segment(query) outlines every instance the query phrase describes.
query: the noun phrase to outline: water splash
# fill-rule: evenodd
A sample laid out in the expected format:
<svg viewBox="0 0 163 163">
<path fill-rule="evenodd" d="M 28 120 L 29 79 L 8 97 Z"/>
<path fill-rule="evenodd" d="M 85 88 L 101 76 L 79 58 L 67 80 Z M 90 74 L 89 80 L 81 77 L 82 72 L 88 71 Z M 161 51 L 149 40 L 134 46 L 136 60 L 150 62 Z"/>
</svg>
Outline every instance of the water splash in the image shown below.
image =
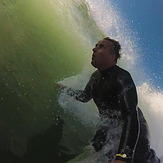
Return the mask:
<svg viewBox="0 0 163 163">
<path fill-rule="evenodd" d="M 159 157 L 162 156 L 163 152 L 163 144 L 162 140 L 163 134 L 162 126 L 163 122 L 162 115 L 163 117 L 163 92 L 156 91 L 156 90 L 152 88 L 149 84 L 145 83 L 143 84 L 137 88 L 139 97 L 140 105 L 142 111 L 143 111 L 149 125 L 151 138 L 151 145 L 156 151 Z"/>
</svg>

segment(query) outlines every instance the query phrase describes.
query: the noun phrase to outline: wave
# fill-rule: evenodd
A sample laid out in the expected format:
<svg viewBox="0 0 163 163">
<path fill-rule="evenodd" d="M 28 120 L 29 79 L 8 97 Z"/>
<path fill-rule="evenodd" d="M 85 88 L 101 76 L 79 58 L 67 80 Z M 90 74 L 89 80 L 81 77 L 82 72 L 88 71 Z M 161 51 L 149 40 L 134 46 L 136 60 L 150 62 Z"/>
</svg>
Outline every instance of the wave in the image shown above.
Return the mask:
<svg viewBox="0 0 163 163">
<path fill-rule="evenodd" d="M 83 159 L 91 156 L 88 149 L 85 149 L 85 153 L 81 153 L 84 147 L 89 147 L 90 141 L 95 133 L 99 123 L 98 111 L 94 103 L 82 104 L 77 102 L 63 93 L 60 94 L 56 84 L 59 80 L 68 86 L 78 89 L 84 88 L 91 74 L 95 69 L 91 67 L 90 62 L 93 47 L 99 40 L 106 36 L 109 36 L 119 41 L 122 46 L 122 59 L 117 63 L 122 67 L 130 71 L 137 85 L 140 106 L 144 112 L 150 126 L 152 146 L 160 157 L 163 153 L 162 149 L 163 145 L 161 139 L 163 135 L 161 128 L 162 104 L 163 93 L 153 88 L 149 82 L 143 69 L 141 58 L 139 54 L 140 51 L 137 39 L 131 29 L 127 25 L 121 14 L 111 1 L 107 0 L 46 0 L 48 1 L 39 0 L 36 2 L 29 0 L 19 1 L 2 1 L 0 7 L 1 12 L 0 19 L 4 22 L 0 27 L 0 67 L 0 78 L 0 130 L 3 134 L 0 137 L 1 142 L 3 142 L 0 146 L 0 157 L 4 151 L 9 155 L 12 153 L 22 158 L 22 157 L 30 161 L 36 157 L 40 160 L 50 158 L 56 161 L 66 162 L 69 159 L 79 154 Z M 48 147 L 40 142 L 49 142 L 49 140 L 53 142 L 53 146 Z M 53 152 L 56 153 L 56 158 L 53 158 Z M 52 154 L 48 157 L 47 151 Z"/>
</svg>

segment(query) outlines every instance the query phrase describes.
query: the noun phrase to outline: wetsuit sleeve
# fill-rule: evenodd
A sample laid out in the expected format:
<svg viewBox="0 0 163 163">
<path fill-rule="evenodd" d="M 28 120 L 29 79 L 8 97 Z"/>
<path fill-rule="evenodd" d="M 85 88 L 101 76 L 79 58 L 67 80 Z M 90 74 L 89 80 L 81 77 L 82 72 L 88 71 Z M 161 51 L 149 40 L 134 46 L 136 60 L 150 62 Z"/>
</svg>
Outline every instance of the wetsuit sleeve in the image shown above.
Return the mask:
<svg viewBox="0 0 163 163">
<path fill-rule="evenodd" d="M 139 136 L 140 131 L 140 127 L 138 115 L 137 100 L 137 95 L 136 88 L 130 74 L 126 74 L 128 75 L 121 76 L 119 79 L 119 81 L 122 87 L 122 91 L 119 98 L 120 104 L 121 109 L 122 107 L 124 118 L 124 125 L 118 153 L 121 154 L 118 156 L 117 154 L 116 160 L 122 160 L 128 163 L 130 163 L 134 156 L 134 152 L 136 147 Z M 119 157 L 123 155 L 124 157 Z M 128 157 L 125 158 L 125 156 L 126 156 Z M 125 155 L 124 155 L 122 154 L 127 154 Z"/>
<path fill-rule="evenodd" d="M 92 94 L 94 79 L 95 77 L 94 72 L 91 77 L 84 90 L 74 90 L 71 88 L 67 89 L 67 94 L 73 97 L 77 100 L 83 102 L 87 102 L 92 99 Z"/>
</svg>

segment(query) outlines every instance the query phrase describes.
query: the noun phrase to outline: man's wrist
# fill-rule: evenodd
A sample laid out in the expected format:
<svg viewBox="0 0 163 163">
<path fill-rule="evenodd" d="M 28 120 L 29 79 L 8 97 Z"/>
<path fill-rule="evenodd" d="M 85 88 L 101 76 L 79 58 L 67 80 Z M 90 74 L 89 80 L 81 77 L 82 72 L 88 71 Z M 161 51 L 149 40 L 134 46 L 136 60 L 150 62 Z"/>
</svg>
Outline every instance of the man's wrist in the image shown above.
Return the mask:
<svg viewBox="0 0 163 163">
<path fill-rule="evenodd" d="M 128 155 L 124 154 L 116 154 L 116 156 L 115 160 L 118 160 L 123 161 L 127 163 L 128 163 L 132 162 L 130 161 L 131 159 L 126 156 Z"/>
<path fill-rule="evenodd" d="M 130 146 L 126 146 L 126 148 L 122 150 L 121 149 L 121 153 L 117 153 L 116 156 L 115 160 L 119 160 L 129 163 L 133 162 L 132 161 L 134 151 L 133 150 L 128 147 Z"/>
</svg>

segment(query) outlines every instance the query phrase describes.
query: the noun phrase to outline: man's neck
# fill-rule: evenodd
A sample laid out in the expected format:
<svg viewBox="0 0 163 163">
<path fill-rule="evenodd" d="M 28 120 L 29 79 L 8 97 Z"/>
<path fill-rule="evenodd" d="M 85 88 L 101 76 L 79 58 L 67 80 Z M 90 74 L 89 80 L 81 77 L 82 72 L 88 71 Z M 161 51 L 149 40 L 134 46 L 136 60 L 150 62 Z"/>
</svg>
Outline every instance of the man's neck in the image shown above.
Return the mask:
<svg viewBox="0 0 163 163">
<path fill-rule="evenodd" d="M 99 71 L 103 71 L 112 67 L 116 65 L 116 62 L 115 64 L 109 65 L 104 66 L 100 68 L 98 68 Z"/>
</svg>

